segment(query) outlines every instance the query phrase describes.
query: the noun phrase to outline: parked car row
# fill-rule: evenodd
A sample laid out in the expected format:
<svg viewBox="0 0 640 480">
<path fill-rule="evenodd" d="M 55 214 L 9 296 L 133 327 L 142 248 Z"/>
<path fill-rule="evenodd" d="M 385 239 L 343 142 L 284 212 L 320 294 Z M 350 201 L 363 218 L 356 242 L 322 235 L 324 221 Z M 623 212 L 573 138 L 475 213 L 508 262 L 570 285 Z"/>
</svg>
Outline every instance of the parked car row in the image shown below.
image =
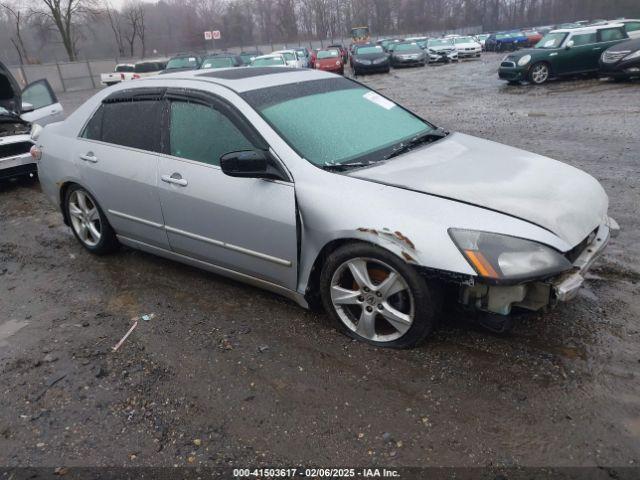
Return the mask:
<svg viewBox="0 0 640 480">
<path fill-rule="evenodd" d="M 559 29 L 550 31 L 533 48 L 520 50 L 509 54 L 502 59 L 498 72 L 499 78 L 515 84 L 525 81 L 535 84 L 543 84 L 552 78 L 580 74 L 598 74 L 619 79 L 626 79 L 640 75 L 640 39 L 629 39 L 629 35 L 623 23 L 605 23 L 603 24 Z"/>
</svg>

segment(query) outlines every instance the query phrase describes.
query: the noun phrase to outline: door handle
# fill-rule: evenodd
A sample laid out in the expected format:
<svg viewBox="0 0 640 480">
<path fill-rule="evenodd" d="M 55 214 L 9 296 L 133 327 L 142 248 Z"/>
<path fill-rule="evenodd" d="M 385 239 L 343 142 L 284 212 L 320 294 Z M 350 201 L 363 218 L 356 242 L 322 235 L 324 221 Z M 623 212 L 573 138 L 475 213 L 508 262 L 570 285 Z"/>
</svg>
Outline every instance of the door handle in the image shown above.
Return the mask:
<svg viewBox="0 0 640 480">
<path fill-rule="evenodd" d="M 602 49 L 601 47 L 594 47 L 593 49 L 594 51 L 598 51 Z"/>
<path fill-rule="evenodd" d="M 93 163 L 97 163 L 98 162 L 98 158 L 92 153 L 94 152 L 88 152 L 87 154 L 78 156 L 80 159 L 86 161 Z"/>
<path fill-rule="evenodd" d="M 188 184 L 187 180 L 182 178 L 180 174 L 176 172 L 171 175 L 172 176 L 167 175 L 163 175 L 161 176 L 161 180 L 166 183 L 169 183 L 181 186 L 187 186 Z"/>
</svg>

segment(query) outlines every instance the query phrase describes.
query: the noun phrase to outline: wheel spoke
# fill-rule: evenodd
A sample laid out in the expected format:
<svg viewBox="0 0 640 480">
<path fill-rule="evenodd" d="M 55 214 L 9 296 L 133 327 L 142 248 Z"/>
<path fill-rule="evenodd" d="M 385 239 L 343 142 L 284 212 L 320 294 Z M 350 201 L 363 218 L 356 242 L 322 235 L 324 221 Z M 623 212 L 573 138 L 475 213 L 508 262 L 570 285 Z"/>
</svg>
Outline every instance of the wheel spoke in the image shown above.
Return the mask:
<svg viewBox="0 0 640 480">
<path fill-rule="evenodd" d="M 386 302 L 383 305 L 384 307 L 380 314 L 397 330 L 401 333 L 404 333 L 408 330 L 412 323 L 411 316 L 403 313 L 392 307 Z"/>
<path fill-rule="evenodd" d="M 92 238 L 92 241 L 97 243 L 100 239 L 100 233 L 98 229 L 96 227 L 94 223 L 88 221 L 87 225 L 88 231 Z"/>
<path fill-rule="evenodd" d="M 377 287 L 383 298 L 385 300 L 397 293 L 406 289 L 406 285 L 402 282 L 401 278 L 397 273 L 392 271 L 384 281 Z"/>
<path fill-rule="evenodd" d="M 94 205 L 94 207 L 90 209 L 87 213 L 87 218 L 88 216 L 89 221 L 94 221 L 99 219 L 97 208 Z"/>
<path fill-rule="evenodd" d="M 86 226 L 86 224 L 81 222 L 79 226 L 78 233 L 82 240 L 86 242 L 88 239 L 88 230 Z"/>
<path fill-rule="evenodd" d="M 341 305 L 356 304 L 358 303 L 357 299 L 360 294 L 359 291 L 350 290 L 336 285 L 331 287 L 331 294 L 332 302 L 336 305 Z"/>
<path fill-rule="evenodd" d="M 82 212 L 78 206 L 74 203 L 69 202 L 69 214 L 75 217 L 80 218 L 80 217 L 82 214 Z"/>
<path fill-rule="evenodd" d="M 82 212 L 86 214 L 89 209 L 88 209 L 86 201 L 86 197 L 83 192 L 77 191 L 76 194 L 77 202 L 79 207 L 82 211 Z"/>
<path fill-rule="evenodd" d="M 373 289 L 373 284 L 369 276 L 367 264 L 366 260 L 359 259 L 355 259 L 348 262 L 348 266 L 356 282 L 360 288 L 366 287 L 370 289 Z"/>
<path fill-rule="evenodd" d="M 363 307 L 356 329 L 356 333 L 368 339 L 371 339 L 375 337 L 375 314 L 368 314 Z"/>
</svg>

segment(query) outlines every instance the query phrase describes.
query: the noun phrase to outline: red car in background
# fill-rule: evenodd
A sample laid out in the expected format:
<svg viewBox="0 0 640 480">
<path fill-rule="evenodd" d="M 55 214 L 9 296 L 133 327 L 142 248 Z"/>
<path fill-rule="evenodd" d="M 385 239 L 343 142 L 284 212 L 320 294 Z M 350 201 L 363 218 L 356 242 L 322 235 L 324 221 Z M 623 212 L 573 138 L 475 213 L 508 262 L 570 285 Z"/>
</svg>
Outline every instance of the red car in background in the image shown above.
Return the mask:
<svg viewBox="0 0 640 480">
<path fill-rule="evenodd" d="M 348 50 L 343 46 L 344 45 L 339 44 L 328 45 L 327 49 L 337 49 L 340 51 L 343 63 L 345 64 L 348 62 L 349 54 Z"/>
<path fill-rule="evenodd" d="M 523 31 L 523 32 L 526 37 L 527 37 L 529 46 L 533 47 L 543 38 L 542 34 L 534 30 L 527 30 Z"/>
<path fill-rule="evenodd" d="M 335 73 L 342 75 L 344 74 L 344 64 L 341 51 L 337 48 L 327 48 L 325 49 L 319 49 L 316 54 L 315 63 L 314 68 Z"/>
</svg>

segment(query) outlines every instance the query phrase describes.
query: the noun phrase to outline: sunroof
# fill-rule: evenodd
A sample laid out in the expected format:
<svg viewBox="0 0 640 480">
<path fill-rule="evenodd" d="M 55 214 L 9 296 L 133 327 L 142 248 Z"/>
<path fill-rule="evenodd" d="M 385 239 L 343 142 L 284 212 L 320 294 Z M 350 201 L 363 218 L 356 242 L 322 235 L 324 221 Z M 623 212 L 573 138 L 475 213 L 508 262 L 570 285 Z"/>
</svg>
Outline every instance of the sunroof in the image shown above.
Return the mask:
<svg viewBox="0 0 640 480">
<path fill-rule="evenodd" d="M 243 68 L 238 68 L 228 69 L 203 73 L 197 76 L 204 76 L 213 78 L 217 78 L 229 80 L 236 80 L 266 75 L 281 73 L 285 73 L 295 71 L 295 69 L 284 67 L 259 67 Z"/>
</svg>

